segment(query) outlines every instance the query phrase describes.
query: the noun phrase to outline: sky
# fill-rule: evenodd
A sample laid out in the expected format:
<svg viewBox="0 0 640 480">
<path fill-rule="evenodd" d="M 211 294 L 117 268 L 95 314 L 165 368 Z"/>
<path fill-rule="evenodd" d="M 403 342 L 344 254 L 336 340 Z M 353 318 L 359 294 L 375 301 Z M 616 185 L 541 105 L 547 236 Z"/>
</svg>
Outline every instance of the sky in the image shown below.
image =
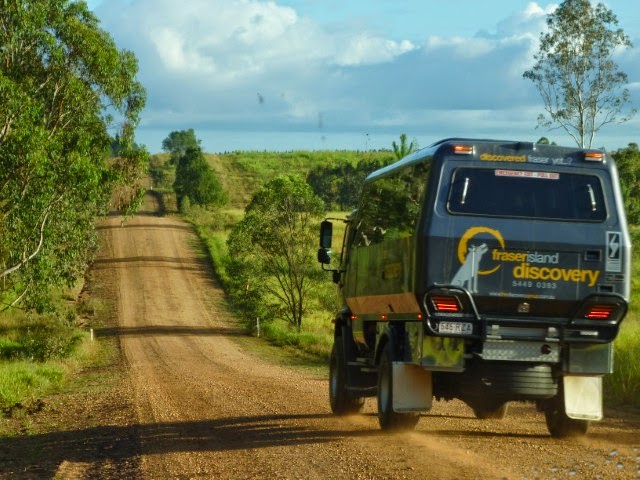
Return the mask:
<svg viewBox="0 0 640 480">
<path fill-rule="evenodd" d="M 561 130 L 536 129 L 538 115 L 544 111 L 542 101 L 532 82 L 521 75 L 532 66 L 547 14 L 557 8 L 558 2 L 507 0 L 88 0 L 88 4 L 120 48 L 132 51 L 139 61 L 138 79 L 147 90 L 147 102 L 135 139 L 152 153 L 161 151 L 162 140 L 173 131 L 193 128 L 206 153 L 246 150 L 271 151 L 339 149 L 352 150 L 389 149 L 403 132 L 422 147 L 446 137 L 471 137 L 534 141 L 544 136 L 564 146 L 576 143 Z M 634 106 L 640 107 L 640 11 L 635 0 L 608 0 L 604 3 L 617 15 L 621 27 L 637 47 L 616 52 L 614 59 L 627 76 Z M 629 122 L 604 126 L 597 134 L 593 146 L 614 150 L 640 141 L 640 113 Z"/>
</svg>

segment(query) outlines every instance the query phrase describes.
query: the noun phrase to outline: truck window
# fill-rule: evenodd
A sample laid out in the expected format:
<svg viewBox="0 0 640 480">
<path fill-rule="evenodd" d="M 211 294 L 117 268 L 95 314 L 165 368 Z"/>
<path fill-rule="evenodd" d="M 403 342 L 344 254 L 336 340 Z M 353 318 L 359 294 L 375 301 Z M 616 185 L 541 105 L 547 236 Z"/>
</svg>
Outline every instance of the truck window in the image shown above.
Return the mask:
<svg viewBox="0 0 640 480">
<path fill-rule="evenodd" d="M 572 221 L 602 222 L 608 217 L 600 178 L 594 175 L 557 172 L 529 171 L 502 169 L 472 168 L 459 168 L 454 171 L 448 201 L 449 213 L 458 214 Z"/>
<path fill-rule="evenodd" d="M 378 179 L 365 185 L 361 202 L 358 208 L 358 220 L 356 220 L 356 237 L 354 241 L 355 246 L 367 246 L 381 242 L 385 239 L 406 237 L 414 234 L 427 184 L 430 167 L 430 162 L 424 162 L 405 168 L 394 175 Z"/>
</svg>

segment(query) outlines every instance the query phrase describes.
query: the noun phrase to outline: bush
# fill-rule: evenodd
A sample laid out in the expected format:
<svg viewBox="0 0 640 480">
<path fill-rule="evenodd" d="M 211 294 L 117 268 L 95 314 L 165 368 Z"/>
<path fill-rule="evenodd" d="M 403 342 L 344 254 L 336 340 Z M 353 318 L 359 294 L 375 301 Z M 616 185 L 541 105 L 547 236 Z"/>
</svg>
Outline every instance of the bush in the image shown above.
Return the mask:
<svg viewBox="0 0 640 480">
<path fill-rule="evenodd" d="M 30 360 L 38 362 L 44 362 L 49 360 L 67 358 L 72 355 L 81 343 L 85 333 L 73 325 L 69 320 L 52 315 L 46 315 L 28 323 L 22 323 L 10 328 L 5 329 L 5 336 L 0 339 L 0 359 L 9 360 Z"/>
</svg>

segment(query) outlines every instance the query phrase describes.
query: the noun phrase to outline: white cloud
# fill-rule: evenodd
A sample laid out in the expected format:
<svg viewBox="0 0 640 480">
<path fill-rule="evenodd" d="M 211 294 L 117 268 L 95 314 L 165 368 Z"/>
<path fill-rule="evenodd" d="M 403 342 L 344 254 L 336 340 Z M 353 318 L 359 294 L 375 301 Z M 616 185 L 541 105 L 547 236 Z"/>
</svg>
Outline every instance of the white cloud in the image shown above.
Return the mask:
<svg viewBox="0 0 640 480">
<path fill-rule="evenodd" d="M 485 55 L 495 49 L 495 42 L 482 38 L 467 38 L 456 36 L 448 38 L 444 38 L 437 36 L 427 37 L 426 46 L 427 51 L 446 50 L 458 58 L 473 58 Z"/>
<path fill-rule="evenodd" d="M 184 128 L 276 130 L 314 129 L 361 132 L 376 128 L 412 134 L 411 130 L 436 131 L 451 135 L 481 133 L 512 137 L 498 132 L 534 132 L 525 137 L 546 134 L 534 130 L 539 100 L 532 84 L 521 77 L 530 66 L 546 16 L 556 5 L 543 6 L 534 2 L 471 36 L 430 36 L 420 45 L 406 39 L 388 38 L 378 32 L 333 24 L 330 29 L 274 1 L 247 0 L 120 0 L 120 6 L 114 8 L 113 0 L 104 0 L 97 12 L 105 27 L 114 37 L 119 46 L 132 50 L 139 59 L 140 79 L 148 90 L 148 104 L 142 119 L 143 128 L 169 131 Z"/>
<path fill-rule="evenodd" d="M 371 64 L 392 61 L 395 57 L 416 49 L 416 47 L 412 42 L 405 40 L 399 42 L 378 37 L 373 36 L 367 33 L 360 33 L 347 40 L 347 44 L 346 49 L 342 52 L 338 52 L 336 64 L 341 65 L 350 66 Z"/>
</svg>

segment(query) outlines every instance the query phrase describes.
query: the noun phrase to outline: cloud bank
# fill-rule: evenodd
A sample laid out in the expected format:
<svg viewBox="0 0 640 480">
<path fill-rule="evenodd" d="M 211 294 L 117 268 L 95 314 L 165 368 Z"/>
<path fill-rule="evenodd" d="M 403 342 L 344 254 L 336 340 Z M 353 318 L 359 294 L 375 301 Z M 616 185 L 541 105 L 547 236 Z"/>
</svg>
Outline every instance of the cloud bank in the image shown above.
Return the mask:
<svg viewBox="0 0 640 480">
<path fill-rule="evenodd" d="M 190 128 L 201 131 L 283 132 L 281 149 L 288 149 L 286 134 L 297 132 L 370 134 L 377 131 L 397 137 L 401 133 L 432 139 L 454 135 L 514 137 L 532 140 L 554 134 L 535 130 L 535 120 L 542 107 L 534 86 L 521 75 L 531 64 L 546 17 L 557 5 L 531 2 L 524 9 L 469 37 L 429 35 L 427 25 L 423 39 L 387 38 L 372 30 L 330 27 L 298 14 L 295 9 L 270 1 L 246 0 L 134 0 L 120 3 L 110 1 L 95 9 L 105 29 L 109 31 L 120 46 L 133 51 L 139 60 L 139 78 L 147 89 L 148 100 L 140 131 L 151 151 L 158 151 L 162 139 L 171 131 Z M 625 65 L 638 65 L 635 50 L 621 55 Z M 634 72 L 627 70 L 638 94 L 639 72 L 636 66 Z M 234 148 L 251 150 L 258 147 L 245 143 Z M 218 149 L 235 149 L 226 144 Z"/>
</svg>

